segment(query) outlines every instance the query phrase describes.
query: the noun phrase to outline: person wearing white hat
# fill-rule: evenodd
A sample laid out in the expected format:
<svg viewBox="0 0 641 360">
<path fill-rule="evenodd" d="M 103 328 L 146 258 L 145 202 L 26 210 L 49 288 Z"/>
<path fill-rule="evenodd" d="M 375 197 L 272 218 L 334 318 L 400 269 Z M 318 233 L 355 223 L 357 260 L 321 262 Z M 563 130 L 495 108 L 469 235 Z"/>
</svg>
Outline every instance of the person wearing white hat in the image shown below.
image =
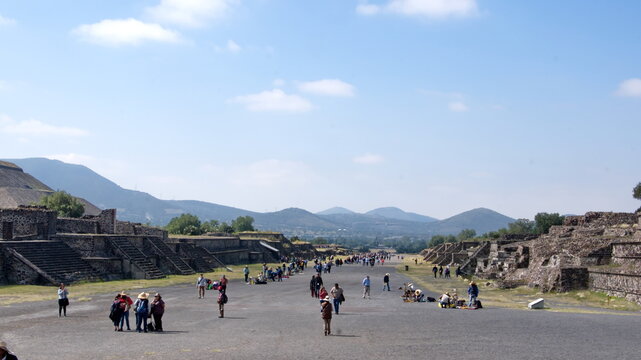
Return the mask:
<svg viewBox="0 0 641 360">
<path fill-rule="evenodd" d="M 321 318 L 323 319 L 324 325 L 324 335 L 326 336 L 331 334 L 331 326 L 332 312 L 333 310 L 332 305 L 330 301 L 330 297 L 326 296 L 321 302 Z"/>
<path fill-rule="evenodd" d="M 18 358 L 14 355 L 9 352 L 7 345 L 4 341 L 0 341 L 0 360 L 18 360 Z"/>
<path fill-rule="evenodd" d="M 137 332 L 147 332 L 149 309 L 148 293 L 143 292 L 138 295 L 136 302 L 134 304 L 134 310 L 136 314 L 136 328 Z"/>
<path fill-rule="evenodd" d="M 389 273 L 386 273 L 383 279 L 384 284 L 383 286 L 383 290 L 384 292 L 387 287 L 387 291 L 391 291 L 389 283 L 390 275 Z"/>
</svg>

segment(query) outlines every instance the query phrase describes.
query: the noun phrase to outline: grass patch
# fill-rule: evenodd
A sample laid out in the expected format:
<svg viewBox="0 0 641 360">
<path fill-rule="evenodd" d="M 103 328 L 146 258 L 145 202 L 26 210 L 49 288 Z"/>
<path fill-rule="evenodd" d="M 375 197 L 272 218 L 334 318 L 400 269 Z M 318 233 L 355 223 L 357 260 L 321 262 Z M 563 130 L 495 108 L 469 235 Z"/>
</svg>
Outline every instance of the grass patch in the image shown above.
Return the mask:
<svg viewBox="0 0 641 360">
<path fill-rule="evenodd" d="M 527 304 L 538 298 L 544 298 L 549 311 L 568 312 L 603 313 L 602 310 L 619 311 L 641 311 L 641 306 L 633 302 L 628 301 L 623 298 L 613 297 L 603 293 L 585 290 L 578 290 L 565 293 L 543 293 L 534 288 L 523 286 L 511 289 L 502 289 L 494 287 L 491 280 L 475 279 L 480 291 L 479 298 L 485 306 L 519 309 L 527 309 Z M 404 262 L 396 267 L 399 272 L 409 277 L 421 288 L 440 294 L 448 291 L 457 293 L 460 298 L 468 298 L 467 291 L 469 279 L 456 278 L 454 274 L 456 268 L 452 268 L 452 278 L 448 279 L 442 278 L 435 279 L 432 272 L 433 264 L 421 263 L 415 265 L 413 256 L 405 256 Z M 405 271 L 405 265 L 409 265 L 409 271 Z"/>
<path fill-rule="evenodd" d="M 134 279 L 99 282 L 83 282 L 72 284 L 68 286 L 69 296 L 73 301 L 91 301 L 91 295 L 109 293 L 115 293 L 125 290 L 131 293 L 138 289 L 143 289 L 147 292 L 153 292 L 160 288 L 177 285 L 194 284 L 199 273 L 192 275 L 170 275 L 164 278 L 152 280 Z M 8 285 L 6 286 L 0 286 L 0 305 L 7 305 L 16 303 L 40 301 L 49 301 L 57 299 L 57 287 L 53 286 L 23 285 Z M 213 272 L 206 273 L 205 277 L 215 280 L 219 279 L 224 273 L 228 279 L 244 279 L 243 271 L 244 265 L 237 265 L 231 268 L 235 271 L 230 272 L 224 269 L 218 269 Z M 262 271 L 262 264 L 249 264 L 250 276 L 255 276 L 258 272 Z M 267 266 L 275 267 L 282 264 L 271 263 Z"/>
</svg>

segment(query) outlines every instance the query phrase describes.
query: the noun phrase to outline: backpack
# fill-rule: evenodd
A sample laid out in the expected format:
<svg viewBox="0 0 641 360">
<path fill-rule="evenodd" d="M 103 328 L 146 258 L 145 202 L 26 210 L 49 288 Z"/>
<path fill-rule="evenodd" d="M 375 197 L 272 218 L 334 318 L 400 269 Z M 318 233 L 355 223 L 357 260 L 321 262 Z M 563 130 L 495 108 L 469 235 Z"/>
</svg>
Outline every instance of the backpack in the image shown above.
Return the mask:
<svg viewBox="0 0 641 360">
<path fill-rule="evenodd" d="M 112 320 L 114 320 L 114 314 L 118 306 L 118 304 L 114 302 L 111 306 L 109 315 L 108 317 Z"/>
<path fill-rule="evenodd" d="M 225 293 L 221 293 L 219 297 L 218 302 L 220 304 L 226 304 L 228 302 L 228 298 L 226 294 Z"/>
<path fill-rule="evenodd" d="M 140 301 L 136 310 L 137 313 L 147 313 L 148 311 L 148 300 L 144 299 Z"/>
</svg>

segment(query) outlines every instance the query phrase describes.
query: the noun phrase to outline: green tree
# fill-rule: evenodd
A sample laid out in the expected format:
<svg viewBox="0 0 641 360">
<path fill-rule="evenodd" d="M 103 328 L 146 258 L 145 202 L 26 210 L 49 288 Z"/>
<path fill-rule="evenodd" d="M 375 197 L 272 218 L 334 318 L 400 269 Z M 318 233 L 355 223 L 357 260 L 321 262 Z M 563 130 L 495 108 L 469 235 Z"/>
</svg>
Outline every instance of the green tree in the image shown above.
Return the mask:
<svg viewBox="0 0 641 360">
<path fill-rule="evenodd" d="M 531 221 L 527 219 L 519 219 L 512 223 L 508 224 L 507 233 L 512 234 L 531 234 L 535 233 L 535 222 Z"/>
<path fill-rule="evenodd" d="M 63 217 L 80 218 L 84 213 L 84 206 L 78 199 L 63 191 L 58 191 L 51 194 L 47 195 L 40 199 L 38 205 L 44 206 L 48 209 L 56 211 L 59 217 Z"/>
<path fill-rule="evenodd" d="M 232 221 L 231 225 L 232 227 L 234 232 L 252 231 L 256 231 L 255 230 L 253 226 L 254 218 L 250 216 L 240 216 L 233 220 Z"/>
<path fill-rule="evenodd" d="M 633 197 L 636 199 L 641 200 L 641 182 L 634 187 L 633 192 Z"/>
<path fill-rule="evenodd" d="M 535 215 L 535 232 L 538 234 L 547 234 L 551 226 L 558 225 L 562 225 L 564 218 L 557 213 L 548 213 L 542 212 Z"/>
<path fill-rule="evenodd" d="M 229 234 L 231 234 L 234 232 L 234 228 L 230 225 L 225 222 L 223 222 L 218 226 L 217 231 L 218 232 Z"/>
<path fill-rule="evenodd" d="M 175 217 L 165 226 L 165 230 L 167 230 L 170 234 L 189 235 L 200 235 L 203 233 L 201 227 L 201 222 L 197 216 L 190 214 L 182 214 L 181 216 Z"/>
<path fill-rule="evenodd" d="M 200 227 L 203 233 L 217 232 L 218 230 L 219 225 L 220 227 L 219 221 L 215 220 L 209 220 L 211 221 L 203 222 Z"/>
<path fill-rule="evenodd" d="M 474 238 L 476 235 L 476 231 L 473 229 L 463 229 L 465 230 L 461 230 L 457 236 L 457 240 L 459 241 L 463 241 Z"/>
</svg>

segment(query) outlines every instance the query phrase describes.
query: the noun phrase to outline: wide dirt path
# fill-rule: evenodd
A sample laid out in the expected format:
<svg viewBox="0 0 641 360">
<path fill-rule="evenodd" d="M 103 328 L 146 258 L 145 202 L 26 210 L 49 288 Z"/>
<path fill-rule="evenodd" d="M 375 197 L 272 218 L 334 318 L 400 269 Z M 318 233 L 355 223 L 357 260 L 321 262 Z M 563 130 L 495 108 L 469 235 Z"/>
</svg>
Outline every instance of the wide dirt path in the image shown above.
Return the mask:
<svg viewBox="0 0 641 360">
<path fill-rule="evenodd" d="M 345 288 L 346 300 L 339 315 L 332 320 L 333 336 L 324 336 L 318 300 L 310 297 L 308 286 L 312 273 L 308 271 L 279 283 L 251 286 L 233 281 L 228 288 L 229 299 L 224 320 L 217 318 L 216 292 L 208 291 L 206 300 L 198 300 L 195 286 L 172 287 L 159 290 L 167 303 L 163 333 L 114 332 L 107 315 L 111 300 L 115 294 L 95 296 L 88 302 L 74 302 L 72 286 L 68 318 L 57 318 L 57 303 L 31 303 L 0 307 L 0 339 L 7 341 L 20 359 L 149 359 L 172 358 L 201 359 L 316 359 L 320 358 L 397 359 L 428 358 L 505 359 L 638 359 L 641 316 L 594 315 L 498 309 L 468 310 L 439 309 L 432 303 L 402 303 L 398 289 L 407 280 L 390 265 L 372 267 L 346 265 L 323 277 L 328 290 L 335 281 Z M 365 273 L 372 277 L 372 300 L 362 300 L 360 283 Z M 385 272 L 392 273 L 392 292 L 382 292 L 382 278 Z"/>
</svg>

